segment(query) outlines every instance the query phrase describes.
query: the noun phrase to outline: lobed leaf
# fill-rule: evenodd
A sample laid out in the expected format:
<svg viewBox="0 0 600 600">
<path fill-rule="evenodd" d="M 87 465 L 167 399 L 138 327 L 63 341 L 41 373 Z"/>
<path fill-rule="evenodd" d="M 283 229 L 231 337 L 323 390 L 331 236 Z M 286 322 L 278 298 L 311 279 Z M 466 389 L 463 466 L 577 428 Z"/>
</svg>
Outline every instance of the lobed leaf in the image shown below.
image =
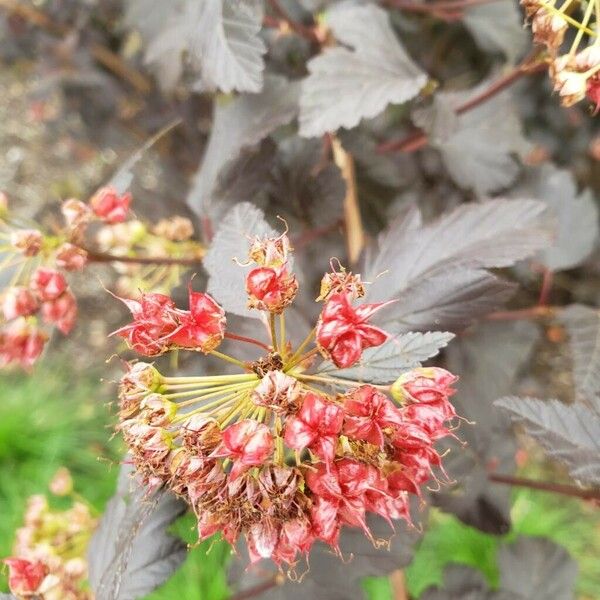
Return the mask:
<svg viewBox="0 0 600 600">
<path fill-rule="evenodd" d="M 571 600 L 575 598 L 574 589 L 578 570 L 577 565 L 564 548 L 547 539 L 528 537 L 521 537 L 512 544 L 501 547 L 498 554 L 498 561 L 500 569 L 500 580 L 501 588 L 514 593 L 523 600 L 537 600 L 544 598 L 555 600 Z"/>
<path fill-rule="evenodd" d="M 549 270 L 556 271 L 576 267 L 588 258 L 596 245 L 598 237 L 598 210 L 592 193 L 588 188 L 578 195 L 576 183 L 572 173 L 566 170 L 558 169 L 550 165 L 544 165 L 536 169 L 530 169 L 523 182 L 514 191 L 515 196 L 536 198 L 546 203 L 550 209 L 548 217 L 553 220 L 556 226 L 556 235 L 552 244 L 541 252 L 539 259 Z"/>
<path fill-rule="evenodd" d="M 528 46 L 529 40 L 527 33 L 523 26 L 523 17 L 515 3 L 510 0 L 497 0 L 492 3 L 472 7 L 467 10 L 463 18 L 463 22 L 479 46 L 484 50 L 492 52 L 502 52 L 509 62 L 513 62 L 523 54 Z"/>
<path fill-rule="evenodd" d="M 465 447 L 455 441 L 450 441 L 445 446 L 451 450 L 444 463 L 450 476 L 460 482 L 457 488 L 434 495 L 434 502 L 443 509 L 457 515 L 463 522 L 491 533 L 505 533 L 510 525 L 510 490 L 503 486 L 489 483 L 487 475 L 490 464 L 503 473 L 514 471 L 514 457 L 516 446 L 511 430 L 510 419 L 501 417 L 492 405 L 496 399 L 510 392 L 520 370 L 527 360 L 539 336 L 538 328 L 529 323 L 499 323 L 489 322 L 478 326 L 471 334 L 459 338 L 447 349 L 447 367 L 459 376 L 458 391 L 452 399 L 459 415 L 473 423 L 461 425 L 458 435 L 466 443 Z"/>
<path fill-rule="evenodd" d="M 169 526 L 185 511 L 186 505 L 165 490 L 149 491 L 132 478 L 132 467 L 125 465 L 121 471 L 117 487 L 117 493 L 109 503 L 88 548 L 89 580 L 97 600 L 136 600 L 148 594 L 164 582 L 183 562 L 187 554 L 185 543 L 168 533 Z"/>
<path fill-rule="evenodd" d="M 560 318 L 569 333 L 569 341 L 574 367 L 574 382 L 577 399 L 586 403 L 594 409 L 596 413 L 600 415 L 600 400 L 598 396 L 600 392 L 600 313 L 595 309 L 578 305 L 572 305 L 563 311 Z"/>
<path fill-rule="evenodd" d="M 495 402 L 496 406 L 508 412 L 514 421 L 523 425 L 527 433 L 545 448 L 549 456 L 566 464 L 574 478 L 593 485 L 600 485 L 600 416 L 581 404 L 566 405 L 556 400 L 544 401 L 532 398 L 504 397 Z"/>
<path fill-rule="evenodd" d="M 505 92 L 484 103 L 459 115 L 455 110 L 478 95 L 489 86 L 488 81 L 470 90 L 458 92 L 440 92 L 435 95 L 433 103 L 430 107 L 413 112 L 413 121 L 427 132 L 431 145 L 440 151 L 444 165 L 455 183 L 464 189 L 471 189 L 481 196 L 501 190 L 513 183 L 521 169 L 515 158 L 527 152 L 530 148 L 523 135 L 522 124 L 509 92 Z M 502 120 L 496 117 L 501 114 Z"/>
<path fill-rule="evenodd" d="M 231 161 L 237 158 L 243 149 L 254 146 L 278 127 L 291 121 L 296 116 L 298 109 L 298 86 L 283 77 L 273 75 L 265 77 L 265 84 L 261 94 L 243 95 L 223 104 L 217 104 L 215 108 L 213 128 L 200 168 L 194 178 L 187 200 L 191 208 L 201 215 L 218 222 L 230 207 L 226 198 L 213 200 L 213 193 L 224 167 Z"/>
<path fill-rule="evenodd" d="M 550 232 L 542 220 L 545 204 L 531 200 L 509 200 L 498 199 L 480 203 L 462 205 L 433 222 L 421 225 L 412 210 L 396 221 L 379 237 L 377 251 L 372 251 L 366 267 L 366 280 L 373 282 L 369 289 L 368 296 L 370 301 L 383 301 L 401 296 L 401 300 L 385 310 L 386 322 L 400 321 L 423 328 L 449 327 L 443 318 L 444 312 L 437 304 L 447 297 L 450 302 L 447 313 L 450 321 L 464 321 L 470 310 L 474 319 L 488 308 L 496 305 L 510 295 L 509 288 L 481 270 L 488 267 L 506 267 L 533 254 L 550 241 Z M 414 307 L 415 319 L 405 306 L 405 302 Z"/>
<path fill-rule="evenodd" d="M 497 591 L 490 590 L 485 580 L 479 571 L 466 566 L 458 565 L 449 565 L 445 570 L 443 587 L 434 586 L 428 589 L 421 595 L 420 600 L 521 600 L 520 596 L 516 596 L 509 592 L 503 590 Z"/>
<path fill-rule="evenodd" d="M 427 76 L 411 59 L 397 38 L 389 22 L 388 13 L 373 5 L 359 6 L 349 2 L 342 2 L 327 12 L 327 22 L 337 40 L 348 47 L 328 48 L 308 62 L 309 76 L 303 81 L 300 102 L 300 135 L 307 137 L 319 136 L 342 127 L 351 128 L 357 125 L 361 119 L 375 117 L 391 103 L 403 103 L 415 97 L 427 82 Z"/>
<path fill-rule="evenodd" d="M 200 87 L 207 89 L 217 89 L 228 93 L 234 91 L 258 92 L 262 89 L 264 64 L 263 57 L 267 47 L 258 35 L 262 25 L 262 4 L 256 0 L 241 2 L 234 0 L 224 0 L 217 2 L 210 0 L 185 0 L 173 9 L 159 31 L 150 39 L 146 52 L 146 62 L 157 65 L 161 72 L 168 74 L 162 81 L 165 88 L 172 88 L 183 72 L 182 62 L 184 55 L 194 70 L 201 73 Z"/>
</svg>

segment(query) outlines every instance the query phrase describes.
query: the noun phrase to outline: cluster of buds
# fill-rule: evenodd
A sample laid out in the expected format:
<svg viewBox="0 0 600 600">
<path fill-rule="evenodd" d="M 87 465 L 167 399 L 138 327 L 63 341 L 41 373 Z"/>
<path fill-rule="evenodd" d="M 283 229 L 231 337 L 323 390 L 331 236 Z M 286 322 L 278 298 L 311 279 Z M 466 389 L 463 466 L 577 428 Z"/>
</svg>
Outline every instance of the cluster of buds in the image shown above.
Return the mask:
<svg viewBox="0 0 600 600">
<path fill-rule="evenodd" d="M 26 229 L 16 226 L 8 220 L 9 210 L 5 196 L 1 197 L 0 216 L 0 271 L 7 270 L 9 283 L 5 289 L 0 291 L 0 366 L 13 365 L 30 368 L 40 355 L 49 336 L 49 332 L 44 326 L 55 327 L 66 336 L 73 329 L 77 315 L 77 302 L 67 283 L 66 276 L 71 272 L 83 270 L 90 261 L 115 262 L 115 267 L 121 274 L 118 284 L 121 291 L 125 288 L 140 290 L 148 285 L 169 287 L 178 284 L 182 268 L 177 262 L 180 257 L 184 263 L 202 258 L 203 248 L 192 239 L 193 227 L 188 219 L 177 217 L 160 221 L 153 229 L 130 217 L 131 194 L 120 194 L 110 186 L 101 189 L 86 203 L 71 198 L 61 204 L 64 226 L 57 232 L 46 234 L 37 229 Z M 143 257 L 150 258 L 155 264 L 147 264 Z M 91 245 L 96 249 L 90 250 L 90 237 L 95 237 Z M 118 262 L 126 257 L 131 261 Z M 141 257 L 141 264 L 134 262 Z"/>
<path fill-rule="evenodd" d="M 24 526 L 17 530 L 12 557 L 3 559 L 8 568 L 8 581 L 11 592 L 19 599 L 70 600 L 92 600 L 93 596 L 87 585 L 87 569 L 86 553 L 89 542 L 97 523 L 88 506 L 77 500 L 68 510 L 60 511 L 51 509 L 45 496 L 37 495 L 29 498 L 25 515 Z M 66 497 L 72 493 L 72 484 L 70 475 L 66 469 L 60 469 L 50 486 L 53 494 Z"/>
<path fill-rule="evenodd" d="M 566 11 L 570 3 L 568 2 L 557 8 L 554 2 L 542 2 L 538 0 L 521 0 L 527 18 L 530 19 L 533 36 L 536 43 L 545 47 L 549 57 L 549 73 L 553 83 L 554 91 L 558 93 L 563 106 L 572 106 L 586 98 L 591 102 L 597 113 L 600 108 L 600 45 L 597 39 L 582 50 L 578 50 L 584 33 L 593 34 L 594 27 L 590 28 L 594 14 L 596 24 L 595 28 L 597 32 L 600 16 L 597 12 L 597 6 L 592 1 L 588 2 L 582 22 L 567 16 Z M 578 32 L 568 53 L 560 53 L 570 23 Z"/>
<path fill-rule="evenodd" d="M 550 74 L 554 83 L 554 89 L 559 95 L 564 106 L 571 106 L 587 97 L 594 106 L 594 112 L 597 113 L 600 109 L 600 45 L 596 44 L 586 48 L 574 55 L 567 54 L 559 56 L 552 61 L 550 68 Z"/>
<path fill-rule="evenodd" d="M 26 285 L 14 285 L 5 290 L 1 297 L 3 318 L 6 324 L 0 331 L 0 365 L 17 364 L 24 368 L 30 368 L 42 352 L 48 336 L 37 324 L 39 320 L 48 325 L 54 326 L 65 335 L 71 331 L 75 323 L 77 315 L 77 305 L 75 297 L 71 291 L 64 275 L 58 270 L 40 266 L 31 275 Z"/>
<path fill-rule="evenodd" d="M 451 433 L 455 412 L 449 400 L 456 377 L 442 368 L 418 368 L 401 374 L 387 385 L 376 385 L 312 371 L 319 355 L 343 368 L 359 362 L 365 348 L 382 345 L 390 336 L 368 321 L 383 305 L 355 304 L 365 291 L 359 276 L 340 270 L 324 276 L 320 298 L 324 303 L 318 323 L 296 349 L 286 338 L 285 311 L 298 288 L 289 263 L 290 246 L 285 235 L 275 239 L 255 239 L 249 257 L 260 266 L 250 270 L 245 280 L 251 306 L 260 309 L 270 340 L 266 343 L 224 331 L 224 315 L 212 298 L 190 291 L 190 317 L 197 298 L 211 308 L 210 315 L 196 320 L 197 334 L 183 336 L 192 343 L 182 344 L 175 339 L 188 318 L 166 296 L 147 295 L 131 307 L 134 321 L 118 333 L 143 354 L 158 354 L 174 347 L 207 352 L 239 366 L 241 373 L 191 377 L 166 376 L 151 363 L 133 362 L 119 384 L 119 427 L 138 473 L 150 487 L 164 486 L 185 499 L 197 516 L 200 540 L 219 532 L 233 547 L 241 536 L 246 540 L 251 563 L 264 558 L 292 566 L 308 554 L 313 543 L 321 539 L 340 554 L 339 536 L 342 526 L 358 527 L 376 544 L 367 522 L 368 512 L 385 518 L 392 528 L 396 518 L 411 523 L 410 497 L 420 497 L 422 486 L 444 473 L 435 442 Z M 266 354 L 249 363 L 214 350 L 214 331 L 218 328 L 218 339 L 225 337 L 265 348 Z M 271 282 L 268 302 L 256 282 L 262 269 L 269 269 Z M 294 281 L 292 296 L 280 284 Z M 211 338 L 210 351 L 202 341 Z"/>
</svg>

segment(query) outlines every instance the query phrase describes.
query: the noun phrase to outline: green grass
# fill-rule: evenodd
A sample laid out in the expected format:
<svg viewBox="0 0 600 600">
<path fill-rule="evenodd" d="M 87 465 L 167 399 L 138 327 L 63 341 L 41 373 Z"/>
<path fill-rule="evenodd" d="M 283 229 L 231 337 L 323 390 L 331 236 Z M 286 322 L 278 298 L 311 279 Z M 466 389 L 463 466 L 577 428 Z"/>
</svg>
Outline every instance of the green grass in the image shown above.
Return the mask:
<svg viewBox="0 0 600 600">
<path fill-rule="evenodd" d="M 77 491 L 99 509 L 112 494 L 118 469 L 116 465 L 122 449 L 118 440 L 108 442 L 111 435 L 111 416 L 106 404 L 114 393 L 114 386 L 99 383 L 99 376 L 78 374 L 59 364 L 42 366 L 31 376 L 0 375 L 0 540 L 0 557 L 10 554 L 14 530 L 20 526 L 27 497 L 36 493 L 46 493 L 48 483 L 59 466 L 66 466 L 72 471 Z M 430 585 L 440 583 L 445 565 L 449 562 L 459 562 L 479 569 L 493 586 L 498 582 L 496 554 L 500 545 L 521 535 L 537 535 L 551 538 L 565 546 L 579 564 L 578 598 L 589 600 L 600 600 L 600 570 L 597 566 L 600 553 L 600 510 L 580 501 L 529 490 L 519 490 L 514 492 L 513 520 L 515 529 L 507 536 L 499 538 L 479 532 L 436 510 L 431 510 L 430 525 L 406 574 L 409 591 L 415 598 Z M 225 543 L 203 544 L 192 548 L 184 565 L 170 581 L 149 596 L 147 600 L 169 600 L 176 597 L 191 600 L 226 600 L 228 593 L 224 566 L 231 551 Z M 388 579 L 370 578 L 363 583 L 370 600 L 392 600 Z M 192 517 L 186 517 L 174 525 L 174 531 L 193 546 L 195 541 Z M 543 477 L 543 473 L 532 473 L 532 477 Z M 0 577 L 0 590 L 5 583 Z"/>
</svg>

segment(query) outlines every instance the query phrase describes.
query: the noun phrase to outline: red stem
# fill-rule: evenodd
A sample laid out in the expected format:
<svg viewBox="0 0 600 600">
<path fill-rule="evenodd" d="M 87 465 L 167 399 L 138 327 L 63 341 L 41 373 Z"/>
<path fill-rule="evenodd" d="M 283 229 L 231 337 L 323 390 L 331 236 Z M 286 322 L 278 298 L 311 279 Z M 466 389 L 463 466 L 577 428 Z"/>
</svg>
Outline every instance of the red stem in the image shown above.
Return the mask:
<svg viewBox="0 0 600 600">
<path fill-rule="evenodd" d="M 574 486 L 541 481 L 537 481 L 503 474 L 491 473 L 487 477 L 492 482 L 533 489 L 574 497 L 586 500 L 596 500 L 600 501 L 600 489 L 584 489 Z"/>
<path fill-rule="evenodd" d="M 469 111 L 490 99 L 511 85 L 522 77 L 528 74 L 537 72 L 545 67 L 544 63 L 536 63 L 537 53 L 533 53 L 527 57 L 518 65 L 508 73 L 498 79 L 482 92 L 456 108 L 455 112 L 459 115 Z M 428 141 L 428 135 L 422 131 L 418 130 L 399 140 L 384 142 L 377 146 L 377 153 L 383 153 L 394 152 L 398 151 L 403 152 L 413 152 L 425 146 Z"/>
<path fill-rule="evenodd" d="M 297 238 L 291 241 L 294 247 L 297 251 L 307 245 L 314 240 L 322 236 L 333 232 L 342 226 L 343 226 L 343 220 L 339 220 L 329 225 L 307 231 Z"/>
<path fill-rule="evenodd" d="M 529 319 L 533 318 L 552 317 L 561 307 L 543 306 L 535 305 L 537 306 L 522 309 L 502 311 L 493 312 L 484 317 L 488 320 L 497 321 L 507 321 Z"/>
<path fill-rule="evenodd" d="M 437 14 L 447 11 L 451 12 L 460 11 L 475 6 L 492 3 L 499 0 L 450 0 L 420 4 L 410 0 L 386 0 L 386 4 L 391 7 L 410 12 Z"/>
<path fill-rule="evenodd" d="M 273 576 L 265 581 L 245 590 L 231 596 L 229 600 L 247 600 L 261 595 L 265 592 L 281 584 L 280 578 L 277 576 Z"/>
<path fill-rule="evenodd" d="M 538 303 L 539 306 L 546 306 L 548 303 L 549 297 L 552 290 L 554 275 L 552 271 L 546 267 L 543 267 L 543 276 Z"/>
<path fill-rule="evenodd" d="M 257 340 L 256 339 L 227 332 L 225 334 L 225 338 L 244 342 L 256 345 L 269 352 L 271 351 L 271 348 L 267 345 Z"/>
<path fill-rule="evenodd" d="M 113 255 L 108 253 L 96 252 L 90 250 L 86 248 L 82 248 L 87 252 L 89 262 L 105 263 L 116 262 L 122 263 L 141 264 L 172 265 L 189 266 L 198 266 L 201 262 L 200 258 L 182 258 L 160 257 L 147 257 L 125 256 Z"/>
</svg>

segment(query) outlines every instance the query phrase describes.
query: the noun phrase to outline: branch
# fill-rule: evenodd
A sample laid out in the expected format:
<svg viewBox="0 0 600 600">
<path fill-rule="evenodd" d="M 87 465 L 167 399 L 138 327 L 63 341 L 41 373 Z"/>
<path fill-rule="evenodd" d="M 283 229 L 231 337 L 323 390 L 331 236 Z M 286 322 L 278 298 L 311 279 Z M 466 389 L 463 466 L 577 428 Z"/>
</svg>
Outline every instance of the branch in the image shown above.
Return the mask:
<svg viewBox="0 0 600 600">
<path fill-rule="evenodd" d="M 486 315 L 485 319 L 495 321 L 509 321 L 531 319 L 552 317 L 563 308 L 562 307 L 541 305 L 537 305 L 532 307 L 514 310 L 498 311 Z"/>
<path fill-rule="evenodd" d="M 254 586 L 233 595 L 228 600 L 246 600 L 260 596 L 265 592 L 275 587 L 282 585 L 283 581 L 281 575 L 275 575 L 262 582 Z"/>
<path fill-rule="evenodd" d="M 538 490 L 588 500 L 593 500 L 600 501 L 600 489 L 582 489 L 576 486 L 533 480 L 504 474 L 492 473 L 487 476 L 491 482 Z"/>
<path fill-rule="evenodd" d="M 287 13 L 278 0 L 269 0 L 269 3 L 273 11 L 277 16 L 279 20 L 271 20 L 270 16 L 265 17 L 264 24 L 267 26 L 275 26 L 280 27 L 283 22 L 286 26 L 291 30 L 312 43 L 320 44 L 322 41 L 315 28 L 313 27 L 306 26 L 292 19 Z"/>
<path fill-rule="evenodd" d="M 463 15 L 464 10 L 476 6 L 493 3 L 499 0 L 442 0 L 437 2 L 421 3 L 414 2 L 413 0 L 385 0 L 384 3 L 390 7 L 409 12 L 431 15 L 442 19 L 451 21 L 460 19 Z"/>
<path fill-rule="evenodd" d="M 182 258 L 134 256 L 122 256 L 99 252 L 95 252 L 83 247 L 81 248 L 87 252 L 89 262 L 106 263 L 112 263 L 110 262 L 137 264 L 158 265 L 187 266 L 196 266 L 200 264 L 201 260 L 197 258 Z"/>
<path fill-rule="evenodd" d="M 459 106 L 455 110 L 456 114 L 460 115 L 471 110 L 484 103 L 506 89 L 523 76 L 538 72 L 545 67 L 545 63 L 541 62 L 537 50 L 527 57 L 518 65 L 502 76 L 494 82 L 479 94 Z M 428 142 L 428 137 L 426 133 L 420 130 L 418 130 L 399 140 L 381 143 L 377 147 L 377 153 L 402 152 L 413 152 L 425 146 Z"/>
</svg>

